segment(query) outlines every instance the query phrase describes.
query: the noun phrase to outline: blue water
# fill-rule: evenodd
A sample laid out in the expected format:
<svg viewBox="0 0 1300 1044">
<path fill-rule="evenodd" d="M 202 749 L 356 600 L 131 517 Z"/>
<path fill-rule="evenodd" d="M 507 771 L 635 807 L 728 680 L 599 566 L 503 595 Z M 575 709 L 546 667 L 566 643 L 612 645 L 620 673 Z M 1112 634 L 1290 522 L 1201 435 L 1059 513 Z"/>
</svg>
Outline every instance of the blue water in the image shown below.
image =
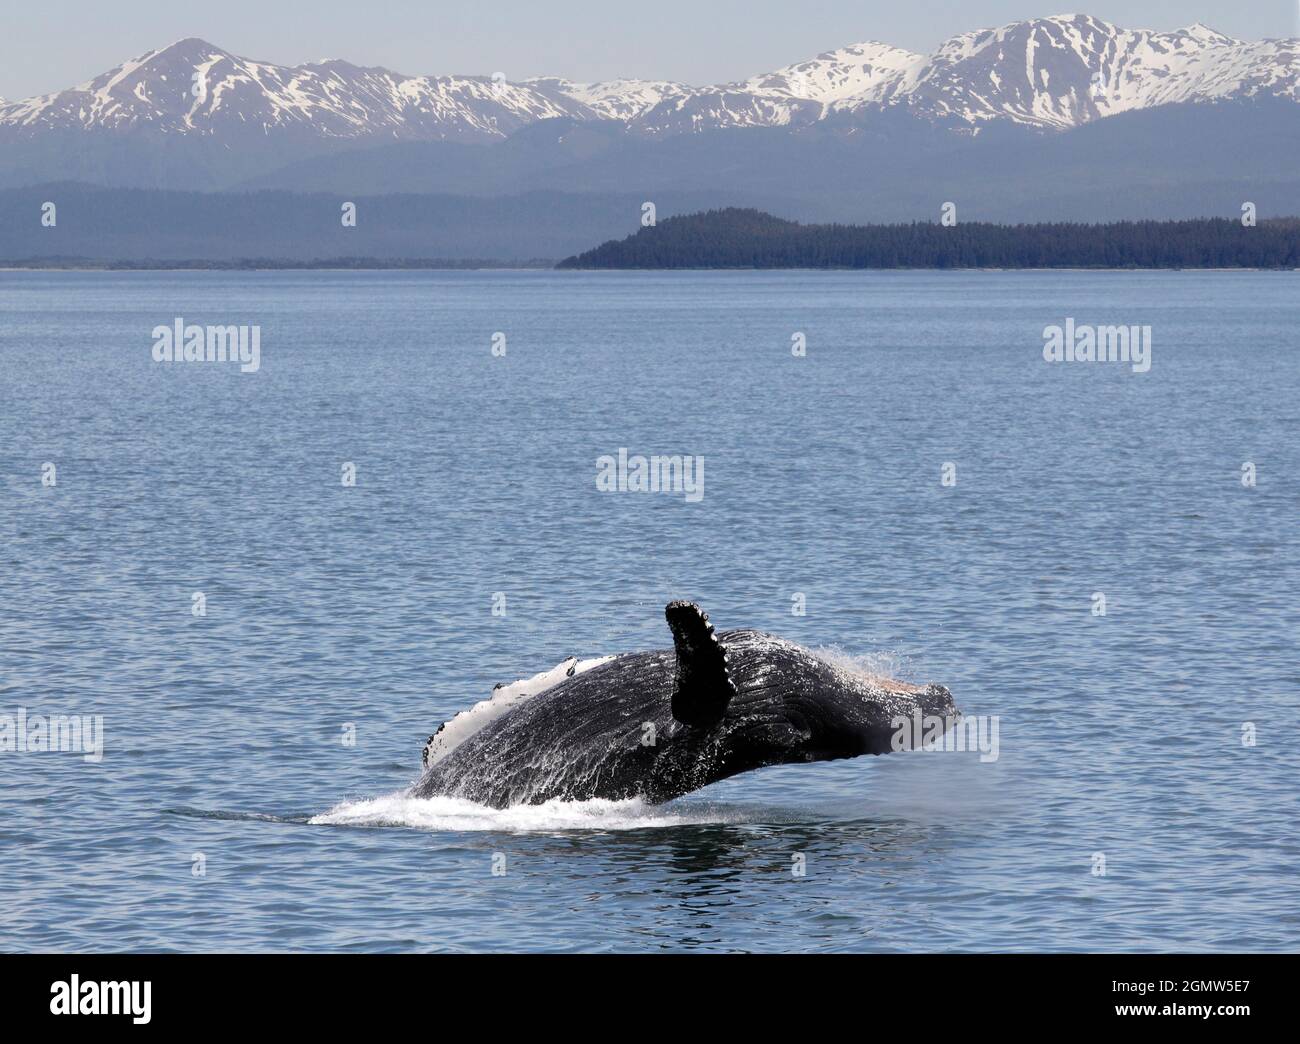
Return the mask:
<svg viewBox="0 0 1300 1044">
<path fill-rule="evenodd" d="M 1299 947 L 1300 499 L 1300 290 L 1295 273 L 491 273 L 0 273 L 0 713 L 103 715 L 104 760 L 40 751 L 0 753 L 0 948 L 52 950 L 1293 950 Z M 568 658 L 667 645 L 661 607 L 678 596 L 700 600 L 721 628 L 755 626 L 924 682 L 948 684 L 965 714 L 999 717 L 999 756 L 927 751 L 745 774 L 660 809 L 629 803 L 493 810 L 404 799 L 429 732 L 493 688 Z M 261 369 L 153 363 L 151 329 L 176 319 L 261 325 Z M 1042 328 L 1065 321 L 1152 325 L 1152 369 L 1043 362 Z M 705 498 L 596 491 L 595 459 L 619 450 L 704 456 Z M 806 333 L 807 357 L 791 356 L 792 333 Z M 1242 463 L 1257 465 L 1257 487 L 1242 486 Z"/>
</svg>

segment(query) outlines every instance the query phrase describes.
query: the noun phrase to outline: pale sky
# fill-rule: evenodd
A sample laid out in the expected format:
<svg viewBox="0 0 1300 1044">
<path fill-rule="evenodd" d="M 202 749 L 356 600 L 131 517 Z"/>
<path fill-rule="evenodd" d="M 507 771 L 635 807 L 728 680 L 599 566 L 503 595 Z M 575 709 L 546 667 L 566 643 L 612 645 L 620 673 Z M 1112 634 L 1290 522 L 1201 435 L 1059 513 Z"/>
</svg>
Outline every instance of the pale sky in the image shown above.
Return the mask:
<svg viewBox="0 0 1300 1044">
<path fill-rule="evenodd" d="M 241 56 L 288 65 L 325 57 L 341 57 L 362 65 L 380 65 L 409 75 L 505 73 L 510 80 L 551 74 L 582 81 L 627 77 L 672 79 L 694 84 L 726 82 L 771 70 L 841 46 L 873 39 L 926 53 L 950 35 L 1029 17 L 1065 13 L 1050 0 L 657 0 L 636 3 L 603 0 L 377 0 L 363 4 L 338 0 L 215 0 L 205 3 L 147 0 L 0 0 L 0 97 L 15 99 L 70 87 L 144 52 L 195 35 Z M 1175 29 L 1198 21 L 1241 39 L 1300 36 L 1300 0 L 1098 0 L 1072 8 L 1129 28 Z"/>
</svg>

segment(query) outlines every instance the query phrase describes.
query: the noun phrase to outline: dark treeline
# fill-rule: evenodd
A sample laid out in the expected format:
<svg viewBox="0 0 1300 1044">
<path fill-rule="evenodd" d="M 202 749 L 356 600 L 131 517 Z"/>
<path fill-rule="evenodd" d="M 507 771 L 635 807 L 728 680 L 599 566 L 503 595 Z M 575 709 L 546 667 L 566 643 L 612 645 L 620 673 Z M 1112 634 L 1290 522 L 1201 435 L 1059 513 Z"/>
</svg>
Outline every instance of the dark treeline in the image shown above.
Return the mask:
<svg viewBox="0 0 1300 1044">
<path fill-rule="evenodd" d="M 564 268 L 667 269 L 694 268 L 1198 268 L 1300 268 L 1300 218 L 1262 220 L 1255 227 L 1244 227 L 1239 219 L 1208 219 L 1087 224 L 1064 223 L 1009 225 L 962 223 L 949 227 L 934 223 L 887 225 L 812 225 L 783 220 L 753 209 L 724 209 L 668 219 L 620 241 L 611 241 L 559 264 Z"/>
</svg>

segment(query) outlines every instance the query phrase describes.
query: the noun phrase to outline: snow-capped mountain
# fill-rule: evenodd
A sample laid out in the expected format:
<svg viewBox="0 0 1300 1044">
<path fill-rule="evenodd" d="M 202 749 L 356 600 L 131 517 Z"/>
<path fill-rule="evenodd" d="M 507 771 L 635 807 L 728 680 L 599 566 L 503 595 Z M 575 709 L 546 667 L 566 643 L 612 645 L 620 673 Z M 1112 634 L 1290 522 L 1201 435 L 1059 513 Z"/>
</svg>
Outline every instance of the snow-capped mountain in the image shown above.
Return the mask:
<svg viewBox="0 0 1300 1044">
<path fill-rule="evenodd" d="M 0 185 L 67 179 L 107 184 L 220 189 L 329 154 L 403 144 L 491 143 L 509 138 L 523 128 L 556 118 L 596 125 L 648 144 L 706 132 L 744 128 L 811 129 L 849 136 L 872 126 L 923 128 L 926 133 L 974 135 L 995 124 L 1044 133 L 1065 131 L 1117 115 L 1179 104 L 1277 99 L 1283 104 L 1300 104 L 1300 40 L 1240 42 L 1200 25 L 1168 33 L 1123 29 L 1084 14 L 1022 21 L 952 37 L 928 57 L 876 42 L 854 45 L 738 82 L 708 87 L 639 79 L 582 84 L 554 77 L 511 83 L 501 76 L 412 76 L 331 59 L 290 67 L 242 58 L 192 37 L 145 54 L 78 86 L 54 94 L 0 103 Z"/>
<path fill-rule="evenodd" d="M 629 123 L 639 120 L 644 114 L 662 103 L 690 96 L 696 89 L 685 85 L 668 81 L 619 80 L 590 84 L 580 84 L 557 78 L 545 78 L 526 81 L 526 85 L 548 94 L 559 94 L 585 106 L 598 117 Z"/>
<path fill-rule="evenodd" d="M 1300 102 L 1300 40 L 1242 43 L 1200 25 L 1169 33 L 1125 30 L 1084 14 L 1024 21 L 952 37 L 929 57 L 874 42 L 851 46 L 736 83 L 699 87 L 664 81 L 621 80 L 590 85 L 549 78 L 512 83 L 499 76 L 410 76 L 333 60 L 288 67 L 241 58 L 201 40 L 187 39 L 140 56 L 82 85 L 54 94 L 0 104 L 0 130 L 32 132 L 60 128 L 211 134 L 299 129 L 330 140 L 376 136 L 401 140 L 501 138 L 527 123 L 560 116 L 615 120 L 651 134 L 752 126 L 785 126 L 819 120 L 830 114 L 903 107 L 929 120 L 975 129 L 994 120 L 1052 128 L 1068 128 L 1116 113 L 1174 103 L 1274 95 Z"/>
<path fill-rule="evenodd" d="M 826 116 L 834 103 L 851 98 L 864 104 L 877 99 L 901 74 L 924 60 L 922 56 L 873 41 L 825 53 L 813 59 L 732 84 L 667 92 L 656 104 L 645 109 L 630 122 L 634 129 L 650 135 L 664 136 L 676 133 L 743 127 L 788 127 L 815 123 Z"/>
<path fill-rule="evenodd" d="M 878 100 L 889 86 L 897 82 L 901 74 L 924 63 L 923 56 L 882 43 L 868 42 L 824 53 L 813 59 L 744 81 L 743 89 L 756 95 L 808 100 L 823 103 Z"/>
<path fill-rule="evenodd" d="M 874 105 L 900 105 L 925 118 L 972 128 L 998 120 L 1061 130 L 1122 112 L 1170 104 L 1273 95 L 1300 102 L 1300 40 L 1241 43 L 1199 24 L 1170 33 L 1125 30 L 1087 15 L 1075 15 L 1014 23 L 998 29 L 963 34 L 946 41 L 932 57 L 908 68 L 877 97 L 844 99 L 836 107 L 858 109 Z"/>
<path fill-rule="evenodd" d="M 51 129 L 151 131 L 160 134 L 220 135 L 253 131 L 267 136 L 283 130 L 304 131 L 324 139 L 346 139 L 372 136 L 424 140 L 503 137 L 529 122 L 564 116 L 595 117 L 583 104 L 561 93 L 548 93 L 493 77 L 409 77 L 378 68 L 362 68 L 337 59 L 291 68 L 240 58 L 199 39 L 186 39 L 134 59 L 86 83 L 61 92 L 0 106 L 0 128 L 29 134 Z"/>
</svg>

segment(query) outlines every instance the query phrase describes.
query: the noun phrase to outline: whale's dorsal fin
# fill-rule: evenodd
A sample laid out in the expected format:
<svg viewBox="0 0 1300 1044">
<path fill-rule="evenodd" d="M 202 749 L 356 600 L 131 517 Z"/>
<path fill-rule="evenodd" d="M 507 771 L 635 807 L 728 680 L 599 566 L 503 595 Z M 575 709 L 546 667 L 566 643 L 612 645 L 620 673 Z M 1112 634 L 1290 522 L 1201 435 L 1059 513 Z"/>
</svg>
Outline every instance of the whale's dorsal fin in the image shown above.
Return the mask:
<svg viewBox="0 0 1300 1044">
<path fill-rule="evenodd" d="M 672 714 L 675 719 L 689 726 L 708 728 L 720 721 L 736 690 L 729 673 L 726 649 L 718 640 L 707 615 L 696 604 L 685 601 L 674 601 L 666 606 L 665 615 L 673 635 L 676 658 L 676 676 L 672 700 Z"/>
</svg>

